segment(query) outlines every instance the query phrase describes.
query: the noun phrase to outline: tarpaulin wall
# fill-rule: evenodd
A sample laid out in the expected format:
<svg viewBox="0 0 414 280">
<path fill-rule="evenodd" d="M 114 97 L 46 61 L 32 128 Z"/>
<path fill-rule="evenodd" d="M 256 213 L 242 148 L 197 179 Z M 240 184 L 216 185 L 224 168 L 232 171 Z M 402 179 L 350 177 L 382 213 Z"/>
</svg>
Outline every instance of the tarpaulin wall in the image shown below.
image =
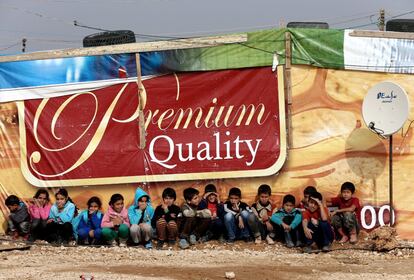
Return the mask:
<svg viewBox="0 0 414 280">
<path fill-rule="evenodd" d="M 401 85 L 408 93 L 412 105 L 413 77 L 407 74 L 393 74 L 338 70 L 331 70 L 325 68 L 348 69 L 355 69 L 367 65 L 344 63 L 351 58 L 358 59 L 359 51 L 347 52 L 349 48 L 347 31 L 320 31 L 299 30 L 292 31 L 293 41 L 293 62 L 297 64 L 308 64 L 326 68 L 306 66 L 293 66 L 292 71 L 292 128 L 290 136 L 292 142 L 286 162 L 279 174 L 265 177 L 214 180 L 223 200 L 230 187 L 237 186 L 242 188 L 243 198 L 249 202 L 253 202 L 258 185 L 265 183 L 272 185 L 273 199 L 280 207 L 281 198 L 287 193 L 293 193 L 298 200 L 304 187 L 312 183 L 327 197 L 336 195 L 343 181 L 353 181 L 357 188 L 356 194 L 366 206 L 370 205 L 376 207 L 374 214 L 377 226 L 379 222 L 379 208 L 388 202 L 388 142 L 379 138 L 365 128 L 361 114 L 361 106 L 363 98 L 370 87 L 383 80 L 391 80 Z M 284 30 L 273 30 L 251 34 L 249 40 L 256 36 L 256 42 L 252 41 L 246 43 L 249 47 L 239 45 L 211 48 L 204 50 L 178 51 L 168 57 L 186 57 L 179 63 L 160 63 L 158 68 L 169 72 L 174 68 L 181 71 L 210 70 L 271 65 L 274 61 L 274 51 L 280 54 L 279 63 L 283 63 L 284 45 L 283 36 Z M 21 174 L 20 165 L 19 135 L 16 103 L 1 103 L 0 118 L 1 122 L 0 179 L 2 197 L 13 193 L 25 199 L 32 197 L 36 189 L 28 184 Z M 401 237 L 411 239 L 414 232 L 414 210 L 411 202 L 414 196 L 409 190 L 410 182 L 414 180 L 411 170 L 412 164 L 412 129 L 407 121 L 402 134 L 394 135 L 394 201 L 397 213 L 397 230 Z M 128 204 L 132 202 L 133 192 L 137 184 L 110 184 L 85 187 L 81 186 L 69 188 L 70 195 L 81 208 L 91 195 L 99 195 L 106 204 L 111 194 L 119 192 L 125 196 Z M 195 181 L 163 182 L 149 183 L 145 185 L 156 204 L 164 187 L 171 186 L 176 189 L 180 202 L 182 190 L 189 186 L 194 186 L 202 190 L 203 186 L 210 181 L 196 180 Z M 388 65 L 388 72 L 411 72 L 409 65 L 411 57 L 402 55 L 405 66 L 397 67 Z M 386 64 L 396 61 L 379 60 L 364 70 L 382 71 Z M 0 221 L 4 223 L 7 210 L 2 203 Z M 400 55 L 413 44 L 405 44 L 405 48 L 393 48 Z M 243 57 L 236 54 L 242 49 L 250 52 Z M 370 225 L 372 214 L 365 222 Z M 413 110 L 411 105 L 410 119 L 413 119 Z M 155 73 L 148 71 L 148 75 Z M 395 53 L 389 57 L 395 57 Z"/>
</svg>

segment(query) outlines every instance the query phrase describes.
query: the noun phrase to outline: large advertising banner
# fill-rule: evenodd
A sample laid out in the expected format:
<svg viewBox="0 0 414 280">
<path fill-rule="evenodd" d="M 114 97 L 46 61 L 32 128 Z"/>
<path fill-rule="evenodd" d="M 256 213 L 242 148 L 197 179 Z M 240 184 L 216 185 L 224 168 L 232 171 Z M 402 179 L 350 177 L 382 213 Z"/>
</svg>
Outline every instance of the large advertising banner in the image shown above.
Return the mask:
<svg viewBox="0 0 414 280">
<path fill-rule="evenodd" d="M 275 72 L 269 67 L 174 74 L 148 78 L 143 81 L 144 90 L 139 93 L 136 79 L 128 79 L 93 90 L 55 98 L 28 100 L 20 103 L 21 169 L 27 181 L 36 186 L 65 186 L 164 181 L 269 176 L 275 173 L 282 167 L 286 157 L 286 134 L 285 125 L 283 71 Z M 139 108 L 143 108 L 145 131 L 145 146 L 141 147 L 139 129 Z"/>
</svg>

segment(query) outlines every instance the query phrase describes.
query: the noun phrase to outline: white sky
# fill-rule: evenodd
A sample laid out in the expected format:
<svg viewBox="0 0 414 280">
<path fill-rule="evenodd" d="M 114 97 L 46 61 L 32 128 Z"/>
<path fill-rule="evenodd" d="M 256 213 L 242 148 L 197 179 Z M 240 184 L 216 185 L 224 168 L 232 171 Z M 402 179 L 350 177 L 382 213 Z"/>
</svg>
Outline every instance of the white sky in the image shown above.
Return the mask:
<svg viewBox="0 0 414 280">
<path fill-rule="evenodd" d="M 229 33 L 243 31 L 249 31 L 283 26 L 292 21 L 324 21 L 329 23 L 331 28 L 346 28 L 375 23 L 358 29 L 377 29 L 376 24 L 380 9 L 384 7 L 386 19 L 405 13 L 413 12 L 399 18 L 409 18 L 414 19 L 414 0 L 349 0 L 345 1 L 327 0 L 216 0 L 66 0 L 0 0 L 0 55 L 21 53 L 21 38 L 27 38 L 27 51 L 81 47 L 83 38 L 88 35 L 99 31 L 91 30 L 74 26 L 73 21 L 75 20 L 84 25 L 111 30 L 127 29 L 138 33 L 162 36 L 181 37 Z"/>
</svg>

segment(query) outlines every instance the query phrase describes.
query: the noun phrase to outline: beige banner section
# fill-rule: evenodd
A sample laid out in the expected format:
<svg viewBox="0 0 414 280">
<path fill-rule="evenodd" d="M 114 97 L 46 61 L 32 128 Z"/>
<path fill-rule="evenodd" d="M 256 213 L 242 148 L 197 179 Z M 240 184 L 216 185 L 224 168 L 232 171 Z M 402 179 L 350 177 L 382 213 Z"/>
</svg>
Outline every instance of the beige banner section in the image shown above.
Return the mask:
<svg viewBox="0 0 414 280">
<path fill-rule="evenodd" d="M 266 177 L 240 178 L 200 181 L 150 183 L 143 185 L 151 196 L 155 204 L 159 202 L 162 190 L 169 185 L 177 190 L 178 203 L 182 203 L 182 192 L 185 187 L 195 186 L 202 192 L 205 184 L 212 182 L 218 186 L 220 196 L 224 200 L 230 187 L 237 186 L 242 189 L 243 199 L 248 202 L 254 201 L 257 188 L 260 184 L 267 183 L 273 188 L 272 200 L 279 206 L 284 195 L 291 192 L 298 201 L 302 196 L 302 190 L 308 185 L 314 185 L 328 198 L 336 195 L 343 181 L 353 181 L 357 189 L 356 193 L 363 205 L 378 207 L 388 204 L 388 140 L 381 139 L 366 128 L 361 115 L 362 100 L 370 87 L 384 80 L 392 81 L 403 87 L 407 92 L 410 100 L 411 108 L 409 119 L 414 120 L 414 76 L 403 74 L 391 74 L 332 70 L 295 66 L 292 70 L 292 95 L 290 144 L 285 165 L 278 174 Z M 31 198 L 37 189 L 25 181 L 20 170 L 19 137 L 16 103 L 0 104 L 0 215 L 1 231 L 5 230 L 8 211 L 4 204 L 5 195 L 14 194 L 24 199 Z M 414 193 L 410 190 L 414 177 L 414 158 L 411 150 L 414 146 L 413 131 L 408 120 L 401 131 L 394 135 L 394 204 L 396 208 L 396 226 L 399 236 L 406 239 L 414 239 Z M 137 183 L 112 185 L 73 187 L 67 189 L 79 208 L 84 208 L 89 196 L 98 195 L 103 201 L 105 209 L 110 196 L 117 191 L 125 196 L 127 205 L 131 203 Z"/>
</svg>

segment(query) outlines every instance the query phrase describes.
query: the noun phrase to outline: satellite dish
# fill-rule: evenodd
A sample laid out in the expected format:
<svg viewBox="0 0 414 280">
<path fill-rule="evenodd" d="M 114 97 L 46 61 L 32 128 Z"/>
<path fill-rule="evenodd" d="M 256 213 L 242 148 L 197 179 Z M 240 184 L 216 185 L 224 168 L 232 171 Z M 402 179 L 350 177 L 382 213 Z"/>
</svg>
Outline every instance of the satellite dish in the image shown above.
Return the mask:
<svg viewBox="0 0 414 280">
<path fill-rule="evenodd" d="M 391 135 L 400 130 L 408 118 L 409 112 L 409 101 L 406 92 L 398 84 L 391 82 L 380 82 L 370 89 L 364 99 L 362 107 L 362 113 L 365 124 L 373 131 L 382 136 L 386 136 Z"/>
</svg>

